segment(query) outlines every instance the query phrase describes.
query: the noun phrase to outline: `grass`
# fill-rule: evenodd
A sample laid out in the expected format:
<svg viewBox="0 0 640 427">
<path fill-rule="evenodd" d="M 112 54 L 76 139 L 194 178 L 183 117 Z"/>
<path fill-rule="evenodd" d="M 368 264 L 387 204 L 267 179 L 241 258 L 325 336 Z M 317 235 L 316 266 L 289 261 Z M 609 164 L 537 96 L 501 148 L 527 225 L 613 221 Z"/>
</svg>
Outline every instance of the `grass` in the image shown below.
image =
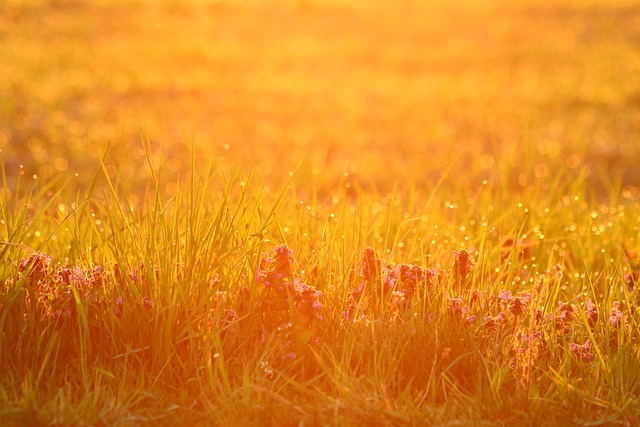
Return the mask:
<svg viewBox="0 0 640 427">
<path fill-rule="evenodd" d="M 393 8 L 371 2 L 295 2 L 280 0 L 267 7 L 251 2 L 46 1 L 0 2 L 2 64 L 0 136 L 2 182 L 0 240 L 0 424 L 9 425 L 633 425 L 638 422 L 640 370 L 636 281 L 640 275 L 636 127 L 637 69 L 637 7 L 593 2 L 510 4 L 494 1 L 454 6 L 416 1 Z"/>
<path fill-rule="evenodd" d="M 606 422 L 633 423 L 638 415 L 637 386 L 640 375 L 632 279 L 638 262 L 620 246 L 632 244 L 640 213 L 636 205 L 600 205 L 594 210 L 578 196 L 552 194 L 539 203 L 523 195 L 518 202 L 493 194 L 489 185 L 452 208 L 430 209 L 424 203 L 445 206 L 437 190 L 428 195 L 409 187 L 383 197 L 369 193 L 334 204 L 302 206 L 287 188 L 277 197 L 265 196 L 261 182 L 244 173 L 240 164 L 229 177 L 212 172 L 189 179 L 175 196 L 150 198 L 137 210 L 126 204 L 127 184 L 109 178 L 103 163 L 95 181 L 104 181 L 105 194 L 79 194 L 72 212 L 39 182 L 22 185 L 3 197 L 2 302 L 2 417 L 16 423 L 70 424 L 209 423 L 345 424 L 476 423 L 575 423 Z M 19 246 L 28 230 L 37 230 L 42 242 L 36 246 Z"/>
</svg>

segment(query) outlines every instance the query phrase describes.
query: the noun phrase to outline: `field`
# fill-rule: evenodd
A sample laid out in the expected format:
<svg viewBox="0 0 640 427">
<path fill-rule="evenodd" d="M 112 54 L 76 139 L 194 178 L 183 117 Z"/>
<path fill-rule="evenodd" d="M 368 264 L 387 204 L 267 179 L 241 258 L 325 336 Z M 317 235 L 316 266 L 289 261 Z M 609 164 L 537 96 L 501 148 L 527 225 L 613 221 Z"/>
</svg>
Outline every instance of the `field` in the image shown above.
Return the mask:
<svg viewBox="0 0 640 427">
<path fill-rule="evenodd" d="M 5 425 L 496 425 L 636 425 L 640 420 L 640 297 L 635 289 L 640 273 L 640 6 L 631 1 L 581 0 L 378 1 L 352 0 L 0 0 L 0 355 L 0 424 Z"/>
</svg>

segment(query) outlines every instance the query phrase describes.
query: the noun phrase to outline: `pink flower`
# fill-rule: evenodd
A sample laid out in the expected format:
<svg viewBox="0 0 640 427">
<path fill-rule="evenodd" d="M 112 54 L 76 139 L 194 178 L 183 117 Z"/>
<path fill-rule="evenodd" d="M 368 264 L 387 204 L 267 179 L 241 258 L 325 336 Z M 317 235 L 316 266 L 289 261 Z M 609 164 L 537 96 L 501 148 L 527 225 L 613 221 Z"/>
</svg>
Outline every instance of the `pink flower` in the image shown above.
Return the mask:
<svg viewBox="0 0 640 427">
<path fill-rule="evenodd" d="M 146 296 L 144 297 L 143 298 L 143 305 L 149 309 L 151 309 L 153 306 L 153 301 L 149 298 Z"/>
<path fill-rule="evenodd" d="M 570 343 L 568 349 L 570 353 L 574 355 L 577 359 L 582 360 L 590 361 L 594 359 L 594 355 L 590 352 L 591 346 L 591 342 L 589 339 L 582 345 L 575 343 Z"/>
<path fill-rule="evenodd" d="M 114 311 L 116 315 L 116 316 L 121 317 L 123 312 L 123 300 L 122 296 L 118 296 L 120 297 L 117 297 L 114 305 Z"/>
</svg>

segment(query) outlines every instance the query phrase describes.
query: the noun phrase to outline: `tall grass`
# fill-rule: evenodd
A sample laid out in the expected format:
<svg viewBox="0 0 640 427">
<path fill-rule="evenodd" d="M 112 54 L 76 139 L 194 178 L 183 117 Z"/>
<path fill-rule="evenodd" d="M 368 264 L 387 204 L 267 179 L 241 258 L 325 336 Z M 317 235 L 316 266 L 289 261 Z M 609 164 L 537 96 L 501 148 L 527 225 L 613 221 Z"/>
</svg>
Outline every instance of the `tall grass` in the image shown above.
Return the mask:
<svg viewBox="0 0 640 427">
<path fill-rule="evenodd" d="M 164 195 L 158 184 L 162 170 L 147 150 L 151 175 L 144 204 L 132 206 L 131 189 L 100 160 L 92 185 L 74 196 L 65 186 L 21 179 L 2 195 L 2 221 L 0 325 L 0 395 L 2 420 L 12 424 L 119 425 L 196 423 L 209 424 L 341 424 L 526 423 L 633 423 L 638 415 L 637 386 L 640 381 L 634 287 L 638 274 L 637 246 L 638 206 L 617 203 L 613 192 L 609 204 L 588 200 L 585 188 L 575 181 L 553 193 L 521 193 L 515 202 L 488 183 L 473 194 L 451 193 L 437 186 L 429 193 L 401 184 L 390 194 L 336 192 L 331 204 L 313 197 L 307 202 L 290 186 L 269 194 L 241 162 L 229 172 L 213 162 L 200 177 L 195 167 L 172 198 Z"/>
</svg>

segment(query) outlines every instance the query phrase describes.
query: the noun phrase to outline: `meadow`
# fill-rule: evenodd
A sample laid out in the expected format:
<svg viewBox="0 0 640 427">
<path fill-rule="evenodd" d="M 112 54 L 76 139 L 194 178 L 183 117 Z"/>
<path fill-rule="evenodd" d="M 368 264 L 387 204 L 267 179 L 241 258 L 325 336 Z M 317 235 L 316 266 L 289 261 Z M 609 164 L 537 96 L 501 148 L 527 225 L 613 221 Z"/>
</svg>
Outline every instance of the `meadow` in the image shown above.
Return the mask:
<svg viewBox="0 0 640 427">
<path fill-rule="evenodd" d="M 637 283 L 640 277 L 640 7 L 633 2 L 596 0 L 478 1 L 407 0 L 399 3 L 357 0 L 91 0 L 0 0 L 0 363 L 0 424 L 5 425 L 557 425 L 634 425 L 640 422 L 640 345 Z"/>
</svg>

